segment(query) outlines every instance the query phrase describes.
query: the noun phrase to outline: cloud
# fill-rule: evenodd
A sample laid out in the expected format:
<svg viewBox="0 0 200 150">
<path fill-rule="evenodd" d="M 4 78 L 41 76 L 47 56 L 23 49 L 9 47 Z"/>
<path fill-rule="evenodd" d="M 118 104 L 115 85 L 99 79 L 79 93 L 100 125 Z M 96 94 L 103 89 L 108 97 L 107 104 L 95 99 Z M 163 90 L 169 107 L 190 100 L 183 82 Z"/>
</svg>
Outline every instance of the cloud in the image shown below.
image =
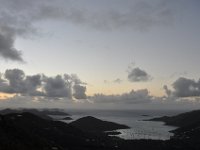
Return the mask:
<svg viewBox="0 0 200 150">
<path fill-rule="evenodd" d="M 116 79 L 112 82 L 120 84 L 122 81 L 122 80 L 118 78 Z"/>
<path fill-rule="evenodd" d="M 149 95 L 149 91 L 146 89 L 140 89 L 142 90 L 138 90 L 136 91 L 132 90 L 132 91 L 128 93 L 124 93 L 119 95 L 108 95 L 100 94 L 96 94 L 93 96 L 89 98 L 92 102 L 97 103 L 116 103 L 114 104 L 118 103 L 123 104 L 121 103 L 129 104 L 146 103 L 148 103 L 152 101 L 153 99 L 153 97 Z"/>
<path fill-rule="evenodd" d="M 42 85 L 43 76 L 38 74 L 37 75 L 27 76 L 26 75 L 26 79 L 24 81 L 25 85 L 25 89 L 27 89 L 26 91 L 29 95 L 34 96 L 39 96 L 37 95 L 41 96 L 45 95 L 40 91 L 38 90 Z"/>
<path fill-rule="evenodd" d="M 40 91 L 38 91 L 38 89 L 42 84 L 42 77 L 41 75 L 25 76 L 25 73 L 21 70 L 17 69 L 14 69 L 10 70 L 6 70 L 4 75 L 5 79 L 1 78 L 0 86 L 0 90 L 1 92 L 13 94 L 14 93 L 19 93 L 23 95 L 33 95 L 31 96 L 38 95 L 45 95 Z"/>
<path fill-rule="evenodd" d="M 175 72 L 168 77 L 171 78 L 183 76 L 186 76 L 188 74 L 185 70 L 184 72 Z"/>
<path fill-rule="evenodd" d="M 40 97 L 28 96 L 16 95 L 13 97 L 11 97 L 0 101 L 1 108 L 64 108 L 68 107 L 70 108 L 75 102 L 70 99 L 66 98 L 58 99 L 60 100 L 55 100 L 55 98 L 47 97 Z"/>
<path fill-rule="evenodd" d="M 173 95 L 177 97 L 191 97 L 200 96 L 200 80 L 198 81 L 192 80 L 194 79 L 189 79 L 181 77 L 182 78 L 177 79 L 172 85 L 174 89 L 173 91 Z"/>
<path fill-rule="evenodd" d="M 23 71 L 18 69 L 15 69 L 11 70 L 6 70 L 5 75 L 4 84 L 1 85 L 0 89 L 2 92 L 9 93 L 22 93 L 26 90 L 25 87 L 23 80 L 24 80 L 25 75 Z"/>
<path fill-rule="evenodd" d="M 13 37 L 9 35 L 5 35 L 1 34 L 1 31 L 0 34 L 0 56 L 6 59 L 10 59 L 14 61 L 23 61 L 22 57 L 21 56 L 21 51 L 18 50 L 14 48 L 14 39 Z"/>
<path fill-rule="evenodd" d="M 124 81 L 119 78 L 116 79 L 112 81 L 106 80 L 102 81 L 106 84 L 114 84 L 112 83 L 116 84 L 119 84 L 123 82 Z"/>
<path fill-rule="evenodd" d="M 169 90 L 167 85 L 164 85 L 163 88 L 165 91 L 165 92 L 169 98 L 171 96 L 172 92 L 170 89 Z"/>
<path fill-rule="evenodd" d="M 27 27 L 33 26 L 31 24 L 38 21 L 49 20 L 62 20 L 76 24 L 84 24 L 88 26 L 93 27 L 97 29 L 106 29 L 122 28 L 126 27 L 138 29 L 147 28 L 151 28 L 152 26 L 168 24 L 173 21 L 174 13 L 173 5 L 178 2 L 169 1 L 161 0 L 154 1 L 153 3 L 147 0 L 137 1 L 126 0 L 122 6 L 120 1 L 115 1 L 116 5 L 111 8 L 108 4 L 113 2 L 104 1 L 98 2 L 102 5 L 97 5 L 97 1 L 89 1 L 87 0 L 83 2 L 82 0 L 73 1 L 67 0 L 59 0 L 55 1 L 51 0 L 36 0 L 32 1 L 22 0 L 10 0 L 8 2 L 1 0 L 1 4 L 2 19 L 6 23 L 15 23 L 14 27 L 10 25 L 8 26 L 13 28 L 19 33 L 27 32 Z M 96 7 L 92 10 L 91 6 Z"/>
<path fill-rule="evenodd" d="M 74 92 L 73 96 L 77 99 L 86 99 L 87 97 L 85 93 L 86 91 L 86 86 L 78 85 L 80 84 L 75 84 L 73 87 Z"/>
<path fill-rule="evenodd" d="M 74 108 L 111 108 L 115 109 L 130 108 L 139 108 L 143 109 L 147 108 L 151 109 L 166 108 L 195 108 L 199 107 L 200 95 L 200 81 L 196 81 L 192 79 L 182 78 L 177 79 L 172 85 L 173 89 L 169 89 L 166 85 L 162 88 L 165 90 L 167 96 L 163 96 L 159 97 L 151 95 L 147 89 L 134 90 L 120 94 L 107 95 L 103 94 L 95 94 L 92 96 L 86 96 L 86 83 L 82 82 L 76 74 L 71 75 L 67 74 L 50 77 L 43 74 L 30 75 L 26 75 L 23 70 L 17 69 L 8 69 L 4 73 L 0 75 L 0 92 L 14 94 L 14 97 L 5 97 L 0 102 L 1 107 L 38 107 L 42 108 L 49 107 L 54 107 L 62 108 L 66 106 Z"/>
<path fill-rule="evenodd" d="M 70 82 L 66 82 L 64 78 L 60 75 L 55 76 L 57 77 L 46 77 L 46 81 L 45 79 L 46 84 L 44 85 L 44 89 L 46 96 L 51 97 L 66 97 L 70 98 L 72 97 L 71 92 L 71 86 L 72 86 Z"/>
<path fill-rule="evenodd" d="M 49 77 L 43 74 L 41 76 L 40 74 L 29 76 L 25 75 L 25 74 L 22 70 L 18 69 L 10 69 L 5 71 L 5 72 L 2 77 L 1 75 L 0 82 L 0 92 L 14 94 L 14 93 L 26 96 L 32 96 L 47 97 L 56 99 L 57 98 L 65 98 L 74 99 L 72 98 L 79 99 L 85 99 L 86 97 L 86 93 L 85 95 L 86 90 L 85 83 L 84 83 L 79 79 L 77 75 L 74 74 L 70 75 L 66 74 L 62 75 L 58 75 L 54 77 Z"/>
<path fill-rule="evenodd" d="M 57 7 L 55 6 L 54 8 L 52 1 L 48 1 L 44 0 L 42 1 L 36 0 L 32 1 L 28 0 L 17 0 L 19 1 L 11 0 L 8 1 L 0 0 L 1 5 L 0 6 L 0 56 L 8 60 L 23 62 L 24 60 L 22 57 L 22 52 L 15 48 L 15 39 L 19 37 L 26 37 L 31 35 L 37 33 L 37 28 L 34 24 L 38 22 L 39 21 L 51 18 L 53 18 L 53 14 L 52 13 L 48 16 L 40 13 L 46 10 L 48 10 L 55 11 Z"/>
<path fill-rule="evenodd" d="M 101 2 L 103 7 L 96 6 L 96 9 L 92 9 L 88 4 L 89 3 L 92 5 L 96 5 L 96 1 L 80 1 L 76 2 L 68 0 L 33 0 L 35 1 L 27 0 L 11 0 L 7 1 L 3 0 L 0 0 L 1 5 L 0 8 L 0 56 L 6 59 L 17 61 L 23 61 L 21 51 L 17 50 L 14 46 L 15 38 L 22 37 L 26 37 L 33 34 L 38 32 L 38 26 L 40 22 L 47 21 L 62 21 L 73 24 L 87 27 L 92 28 L 99 30 L 113 30 L 121 28 L 129 28 L 139 30 L 147 30 L 155 26 L 166 25 L 173 21 L 174 13 L 170 5 L 171 1 L 167 3 L 163 0 L 152 3 L 146 1 L 142 1 L 137 2 L 128 0 L 124 8 L 120 7 L 108 7 L 107 2 Z"/>
<path fill-rule="evenodd" d="M 143 82 L 151 80 L 152 78 L 147 72 L 137 67 L 138 68 L 133 68 L 132 70 L 128 71 L 128 80 L 131 82 Z"/>
<path fill-rule="evenodd" d="M 179 78 L 173 82 L 172 87 L 172 89 L 169 89 L 167 85 L 164 85 L 163 88 L 165 90 L 166 96 L 162 97 L 161 100 L 168 102 L 170 102 L 172 104 L 175 102 L 180 104 L 183 103 L 187 105 L 194 105 L 198 106 L 199 104 L 198 105 L 200 98 L 200 80 L 197 81 L 193 79 L 183 78 L 185 77 L 181 77 Z"/>
<path fill-rule="evenodd" d="M 126 4 L 123 8 L 123 5 L 119 5 L 122 7 L 109 7 L 105 6 L 110 2 L 101 2 L 104 7 L 104 9 L 102 9 L 100 5 L 94 12 L 94 9 L 92 10 L 87 7 L 87 2 L 82 4 L 84 5 L 83 6 L 78 8 L 72 8 L 68 10 L 70 10 L 66 15 L 66 19 L 71 22 L 77 24 L 83 24 L 92 27 L 96 29 L 105 30 L 113 30 L 121 28 L 129 28 L 137 30 L 148 30 L 154 26 L 167 25 L 173 22 L 174 14 L 174 13 L 169 3 L 172 3 L 170 2 L 167 3 L 162 0 L 156 1 L 158 2 L 151 3 L 146 0 L 142 0 L 144 1 L 126 1 L 125 4 Z M 95 1 L 91 2 L 90 0 L 90 3 L 94 5 Z M 120 4 L 119 0 L 118 2 L 114 2 Z"/>
<path fill-rule="evenodd" d="M 0 6 L 0 56 L 7 59 L 18 61 L 23 61 L 23 59 L 20 51 L 14 47 L 15 38 L 22 37 L 26 37 L 39 32 L 39 26 L 41 22 L 51 21 L 56 22 L 64 22 L 72 24 L 81 27 L 86 27 L 90 29 L 95 29 L 103 31 L 123 29 L 127 28 L 132 29 L 138 31 L 144 31 L 149 30 L 154 27 L 161 26 L 165 26 L 173 23 L 177 15 L 177 12 L 187 8 L 187 2 L 186 0 L 183 2 L 179 0 L 176 1 L 172 0 L 156 0 L 153 2 L 149 2 L 149 0 L 134 1 L 132 0 L 118 1 L 100 1 L 96 0 L 92 1 L 86 0 L 84 2 L 81 0 L 72 1 L 70 0 L 25 0 L 11 0 L 7 1 L 3 0 L 0 0 L 1 5 Z M 191 3 L 195 4 L 199 2 L 193 0 Z M 114 3 L 117 5 L 108 5 Z M 6 47 L 4 47 L 4 43 L 6 43 Z"/>
</svg>

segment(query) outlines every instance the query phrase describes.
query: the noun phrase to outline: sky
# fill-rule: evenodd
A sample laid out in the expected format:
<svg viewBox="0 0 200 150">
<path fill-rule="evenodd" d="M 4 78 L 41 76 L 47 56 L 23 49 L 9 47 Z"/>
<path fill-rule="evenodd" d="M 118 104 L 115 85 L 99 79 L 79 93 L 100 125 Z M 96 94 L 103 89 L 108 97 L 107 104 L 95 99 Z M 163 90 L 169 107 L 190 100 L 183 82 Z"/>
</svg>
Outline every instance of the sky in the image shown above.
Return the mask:
<svg viewBox="0 0 200 150">
<path fill-rule="evenodd" d="M 200 60 L 200 21 L 199 16 L 200 12 L 199 8 L 200 4 L 199 0 L 103 0 L 33 0 L 0 0 L 1 4 L 0 9 L 0 70 L 1 74 L 0 81 L 0 107 L 40 107 L 93 108 L 107 108 L 111 109 L 120 108 L 133 109 L 142 108 L 170 108 L 174 109 L 199 108 L 200 84 L 199 78 L 200 74 L 199 66 Z"/>
</svg>

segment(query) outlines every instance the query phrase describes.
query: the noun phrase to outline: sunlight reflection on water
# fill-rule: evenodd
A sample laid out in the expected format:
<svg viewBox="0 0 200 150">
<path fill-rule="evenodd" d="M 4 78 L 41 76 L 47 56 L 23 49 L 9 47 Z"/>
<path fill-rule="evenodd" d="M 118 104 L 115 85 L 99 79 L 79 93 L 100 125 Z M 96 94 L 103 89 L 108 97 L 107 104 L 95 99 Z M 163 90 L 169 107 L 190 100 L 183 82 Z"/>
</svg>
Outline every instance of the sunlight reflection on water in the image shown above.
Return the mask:
<svg viewBox="0 0 200 150">
<path fill-rule="evenodd" d="M 102 111 L 104 112 L 93 111 L 89 110 L 91 111 L 86 111 L 76 112 L 70 111 L 72 112 L 66 111 L 68 112 L 72 115 L 71 117 L 75 120 L 80 118 L 86 116 L 90 115 L 98 118 L 103 120 L 115 122 L 120 124 L 124 124 L 128 126 L 132 128 L 128 129 L 124 129 L 116 130 L 117 131 L 121 133 L 122 134 L 116 135 L 119 137 L 125 139 L 155 139 L 166 140 L 170 138 L 173 134 L 173 133 L 168 132 L 177 128 L 175 127 L 163 125 L 165 124 L 163 122 L 149 121 L 143 121 L 141 120 L 146 120 L 151 118 L 158 117 L 165 115 L 167 115 L 178 114 L 175 112 L 167 112 L 153 113 L 149 111 L 145 112 L 139 111 L 140 112 L 134 111 L 129 112 L 125 111 L 119 111 L 121 112 L 115 111 Z M 63 121 L 67 123 L 71 122 L 72 121 L 65 120 Z M 143 114 L 148 114 L 146 115 L 141 115 Z"/>
</svg>

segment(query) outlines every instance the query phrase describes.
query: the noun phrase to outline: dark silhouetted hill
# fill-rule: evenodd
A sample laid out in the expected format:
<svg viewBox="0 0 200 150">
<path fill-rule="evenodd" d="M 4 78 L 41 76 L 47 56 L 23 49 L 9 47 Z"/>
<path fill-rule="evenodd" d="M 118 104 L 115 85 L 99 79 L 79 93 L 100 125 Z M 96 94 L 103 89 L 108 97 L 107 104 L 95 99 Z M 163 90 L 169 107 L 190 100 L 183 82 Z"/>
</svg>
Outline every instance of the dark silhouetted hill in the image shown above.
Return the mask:
<svg viewBox="0 0 200 150">
<path fill-rule="evenodd" d="M 106 148 L 112 149 L 114 143 L 110 141 L 111 139 L 105 135 L 101 134 L 92 134 L 84 132 L 75 127 L 59 121 L 54 121 L 41 118 L 34 114 L 26 112 L 27 113 L 12 113 L 5 115 L 0 115 L 0 150 L 49 150 L 53 149 L 64 150 L 71 150 L 100 149 L 108 149 Z"/>
<path fill-rule="evenodd" d="M 170 131 L 174 133 L 174 135 L 171 139 L 171 141 L 177 140 L 183 142 L 181 143 L 190 147 L 190 149 L 194 149 L 196 150 L 200 149 L 200 110 L 197 110 L 193 111 L 184 113 L 174 116 L 168 117 L 170 116 L 164 116 L 164 117 L 149 119 L 152 121 L 161 121 L 165 122 L 166 125 L 177 126 L 178 128 L 172 131 Z"/>
<path fill-rule="evenodd" d="M 184 127 L 193 125 L 198 124 L 199 124 L 200 118 L 200 110 L 197 110 L 193 111 L 184 113 L 174 116 L 166 116 L 157 118 L 149 119 L 152 121 L 160 121 L 165 122 L 166 125 L 168 125 L 180 127 Z"/>
<path fill-rule="evenodd" d="M 70 117 L 65 117 L 61 120 L 74 120 Z"/>
<path fill-rule="evenodd" d="M 44 119 L 47 119 L 52 120 L 52 118 L 48 115 L 58 115 L 65 116 L 69 116 L 69 114 L 64 112 L 60 110 L 46 109 L 42 110 L 34 109 L 2 109 L 4 110 L 0 110 L 0 114 L 5 115 L 5 114 L 16 113 L 21 113 L 28 112 L 36 115 Z"/>
<path fill-rule="evenodd" d="M 43 109 L 45 110 L 41 110 L 40 112 L 47 115 L 56 115 L 65 116 L 69 116 L 71 115 L 61 110 L 57 109 L 58 110 L 50 109 Z"/>
<path fill-rule="evenodd" d="M 84 131 L 99 132 L 106 131 L 110 131 L 120 129 L 126 129 L 130 128 L 128 126 L 115 123 L 106 121 L 103 121 L 99 119 L 89 116 L 85 117 L 84 117 L 70 123 L 70 125 L 74 126 Z"/>
<path fill-rule="evenodd" d="M 113 137 L 109 137 L 101 131 L 113 130 L 117 128 L 129 128 L 126 126 L 117 124 L 110 122 L 100 120 L 93 117 L 85 117 L 80 119 L 76 121 L 71 124 L 67 124 L 63 122 L 46 119 L 42 118 L 37 115 L 28 112 L 20 113 L 11 113 L 4 115 L 0 115 L 0 150 L 200 150 L 200 124 L 198 118 L 196 116 L 198 111 L 194 112 L 190 112 L 190 117 L 188 118 L 188 114 L 184 115 L 190 122 L 191 119 L 190 125 L 188 122 L 184 125 L 173 131 L 175 135 L 171 139 L 166 141 L 156 140 L 124 140 L 119 138 Z M 89 131 L 96 131 L 94 132 L 87 132 Z M 182 119 L 185 120 L 185 118 L 181 117 Z"/>
</svg>

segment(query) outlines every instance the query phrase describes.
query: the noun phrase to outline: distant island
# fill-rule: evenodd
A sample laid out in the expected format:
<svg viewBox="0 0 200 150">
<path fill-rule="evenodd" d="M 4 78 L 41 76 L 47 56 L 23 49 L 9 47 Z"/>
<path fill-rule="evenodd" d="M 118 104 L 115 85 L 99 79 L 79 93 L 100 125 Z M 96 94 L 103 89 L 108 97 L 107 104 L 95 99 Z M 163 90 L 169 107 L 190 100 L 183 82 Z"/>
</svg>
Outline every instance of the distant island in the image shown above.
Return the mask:
<svg viewBox="0 0 200 150">
<path fill-rule="evenodd" d="M 65 117 L 63 118 L 61 119 L 63 120 L 74 120 L 70 117 Z"/>
<path fill-rule="evenodd" d="M 148 115 L 144 114 L 140 116 L 149 117 L 149 115 Z"/>
<path fill-rule="evenodd" d="M 0 114 L 5 115 L 5 114 L 18 113 L 28 112 L 36 115 L 44 119 L 52 120 L 53 118 L 49 116 L 52 115 L 56 115 L 65 116 L 69 116 L 71 115 L 61 110 L 57 109 L 56 110 L 54 109 L 44 109 L 40 110 L 36 109 L 2 109 L 4 110 L 0 110 Z"/>
<path fill-rule="evenodd" d="M 86 116 L 88 117 L 84 117 L 70 123 L 70 125 L 74 126 L 84 131 L 97 132 L 110 131 L 120 129 L 127 129 L 131 128 L 129 127 L 128 126 L 115 123 L 101 120 L 91 116 Z"/>
</svg>

